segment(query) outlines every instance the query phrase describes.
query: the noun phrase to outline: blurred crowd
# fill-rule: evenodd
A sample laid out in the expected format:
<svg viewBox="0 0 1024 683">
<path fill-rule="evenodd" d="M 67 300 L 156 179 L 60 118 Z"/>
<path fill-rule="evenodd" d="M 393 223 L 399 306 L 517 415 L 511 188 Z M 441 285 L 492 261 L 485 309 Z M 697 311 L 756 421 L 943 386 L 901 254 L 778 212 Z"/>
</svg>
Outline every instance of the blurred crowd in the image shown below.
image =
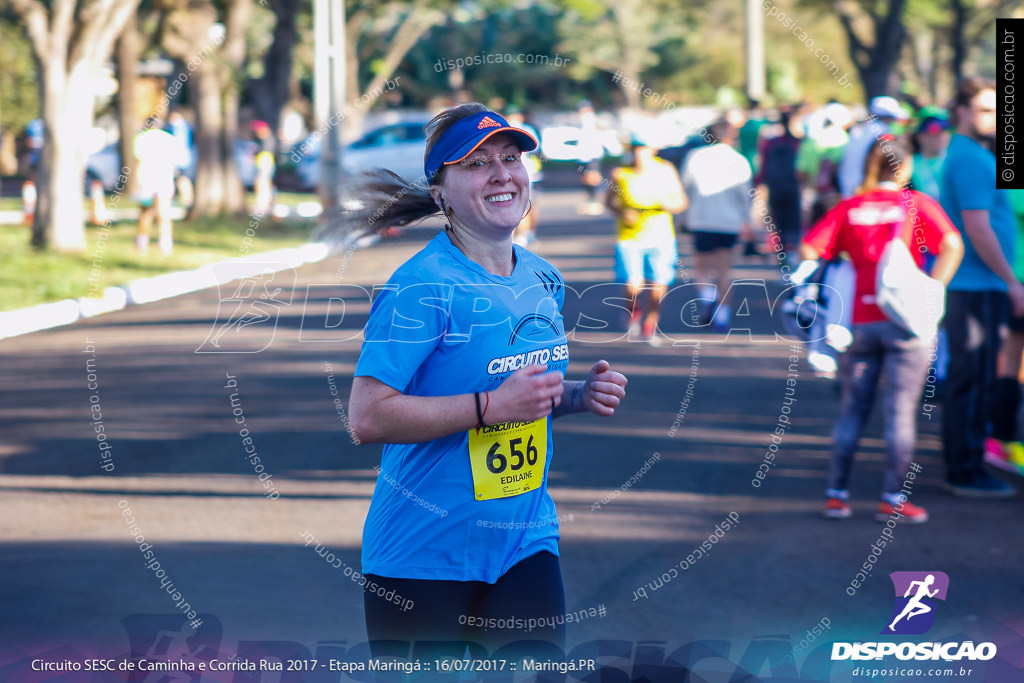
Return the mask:
<svg viewBox="0 0 1024 683">
<path fill-rule="evenodd" d="M 1016 495 L 1015 487 L 993 474 L 990 466 L 1024 476 L 1024 450 L 1018 428 L 1024 324 L 1024 191 L 996 190 L 995 137 L 995 83 L 974 76 L 962 81 L 948 107 L 926 106 L 888 96 L 875 97 L 860 114 L 835 101 L 818 108 L 796 105 L 767 110 L 753 100 L 745 110 L 726 110 L 680 145 L 657 148 L 639 126 L 621 136 L 628 148 L 619 168 L 602 168 L 602 132 L 589 102 L 579 106 L 578 170 L 586 198 L 577 211 L 591 216 L 610 211 L 617 221 L 616 276 L 631 304 L 627 325 L 633 338 L 657 345 L 660 300 L 682 269 L 676 234 L 688 232 L 693 248 L 693 282 L 701 283 L 703 307 L 694 314 L 696 323 L 727 332 L 732 317 L 728 295 L 735 260 L 745 255 L 776 262 L 790 292 L 791 329 L 808 341 L 808 360 L 818 375 L 838 379 L 841 395 L 822 515 L 833 520 L 851 517 L 848 483 L 862 431 L 877 401 L 885 406 L 886 469 L 875 519 L 914 523 L 927 522 L 928 512 L 907 499 L 918 417 L 941 403 L 945 489 L 956 497 L 1006 499 Z"/>
</svg>

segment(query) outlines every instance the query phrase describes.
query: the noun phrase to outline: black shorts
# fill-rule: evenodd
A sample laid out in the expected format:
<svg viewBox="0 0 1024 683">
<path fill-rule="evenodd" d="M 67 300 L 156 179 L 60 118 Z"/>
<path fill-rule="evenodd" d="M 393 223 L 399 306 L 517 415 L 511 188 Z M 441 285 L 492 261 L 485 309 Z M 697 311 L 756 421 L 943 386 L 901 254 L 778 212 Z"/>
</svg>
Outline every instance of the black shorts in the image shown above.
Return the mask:
<svg viewBox="0 0 1024 683">
<path fill-rule="evenodd" d="M 421 647 L 429 647 L 428 641 L 442 641 L 437 646 L 451 649 L 450 655 L 461 658 L 467 642 L 482 646 L 491 653 L 503 646 L 526 641 L 540 641 L 548 645 L 543 652 L 553 654 L 565 648 L 565 601 L 559 558 L 546 550 L 519 561 L 495 582 L 392 578 L 367 574 L 367 585 L 376 584 L 374 594 L 364 587 L 364 606 L 368 640 L 374 656 L 383 656 L 394 641 L 422 643 Z"/>
<path fill-rule="evenodd" d="M 731 249 L 738 243 L 738 235 L 733 233 L 724 233 L 708 231 L 698 231 L 696 230 L 692 232 L 694 243 L 694 250 L 698 253 L 707 253 L 722 249 Z"/>
</svg>

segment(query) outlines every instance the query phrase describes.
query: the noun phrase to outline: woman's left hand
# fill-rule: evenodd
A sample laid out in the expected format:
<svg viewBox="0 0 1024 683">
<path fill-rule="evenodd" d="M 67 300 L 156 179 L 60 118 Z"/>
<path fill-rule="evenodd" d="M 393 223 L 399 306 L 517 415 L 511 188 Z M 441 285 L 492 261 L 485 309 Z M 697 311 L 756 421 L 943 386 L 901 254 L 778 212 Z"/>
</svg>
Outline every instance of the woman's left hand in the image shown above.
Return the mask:
<svg viewBox="0 0 1024 683">
<path fill-rule="evenodd" d="M 625 388 L 628 381 L 623 374 L 610 370 L 610 364 L 604 360 L 599 360 L 591 369 L 584 383 L 583 398 L 583 407 L 588 411 L 601 416 L 611 416 L 625 395 Z"/>
</svg>

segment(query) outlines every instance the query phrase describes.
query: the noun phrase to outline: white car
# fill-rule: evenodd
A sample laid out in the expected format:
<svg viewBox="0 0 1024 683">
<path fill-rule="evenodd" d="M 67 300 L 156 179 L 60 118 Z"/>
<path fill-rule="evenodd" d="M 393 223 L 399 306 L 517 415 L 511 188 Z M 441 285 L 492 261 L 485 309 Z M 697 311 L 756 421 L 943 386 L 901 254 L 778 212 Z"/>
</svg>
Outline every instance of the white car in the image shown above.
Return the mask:
<svg viewBox="0 0 1024 683">
<path fill-rule="evenodd" d="M 89 194 L 91 183 L 95 180 L 100 180 L 105 192 L 113 191 L 121 178 L 120 152 L 118 143 L 111 143 L 88 156 L 86 163 L 85 194 Z M 255 157 L 260 148 L 256 142 L 244 140 L 236 140 L 234 147 L 234 158 L 242 184 L 247 188 L 252 188 L 256 175 Z M 198 161 L 195 148 L 190 151 L 191 161 L 184 173 L 194 180 Z"/>
<path fill-rule="evenodd" d="M 585 134 L 581 128 L 574 126 L 549 126 L 541 130 L 541 151 L 544 157 L 551 160 L 563 161 L 587 158 L 601 158 L 606 155 L 619 156 L 623 155 L 624 149 L 615 132 L 610 130 L 597 130 L 589 140 L 584 140 Z"/>
<path fill-rule="evenodd" d="M 372 130 L 342 149 L 342 168 L 350 174 L 376 167 L 382 167 L 396 173 L 409 182 L 423 181 L 423 163 L 426 145 L 426 140 L 423 128 L 426 121 L 391 124 Z M 321 136 L 315 134 L 293 147 L 289 160 L 296 165 L 296 172 L 306 189 L 315 189 L 319 186 L 321 171 Z"/>
</svg>

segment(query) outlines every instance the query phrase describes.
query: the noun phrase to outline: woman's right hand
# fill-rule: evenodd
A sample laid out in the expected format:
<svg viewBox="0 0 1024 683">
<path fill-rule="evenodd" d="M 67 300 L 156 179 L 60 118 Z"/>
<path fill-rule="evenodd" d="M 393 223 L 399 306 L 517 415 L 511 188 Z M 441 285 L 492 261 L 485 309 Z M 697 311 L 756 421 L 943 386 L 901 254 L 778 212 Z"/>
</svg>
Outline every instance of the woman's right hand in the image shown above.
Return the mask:
<svg viewBox="0 0 1024 683">
<path fill-rule="evenodd" d="M 484 417 L 484 424 L 488 425 L 516 421 L 532 421 L 550 415 L 554 407 L 560 404 L 563 391 L 563 374 L 557 371 L 547 372 L 547 365 L 530 365 L 517 371 L 510 376 L 496 389 L 490 392 L 488 408 Z"/>
</svg>

